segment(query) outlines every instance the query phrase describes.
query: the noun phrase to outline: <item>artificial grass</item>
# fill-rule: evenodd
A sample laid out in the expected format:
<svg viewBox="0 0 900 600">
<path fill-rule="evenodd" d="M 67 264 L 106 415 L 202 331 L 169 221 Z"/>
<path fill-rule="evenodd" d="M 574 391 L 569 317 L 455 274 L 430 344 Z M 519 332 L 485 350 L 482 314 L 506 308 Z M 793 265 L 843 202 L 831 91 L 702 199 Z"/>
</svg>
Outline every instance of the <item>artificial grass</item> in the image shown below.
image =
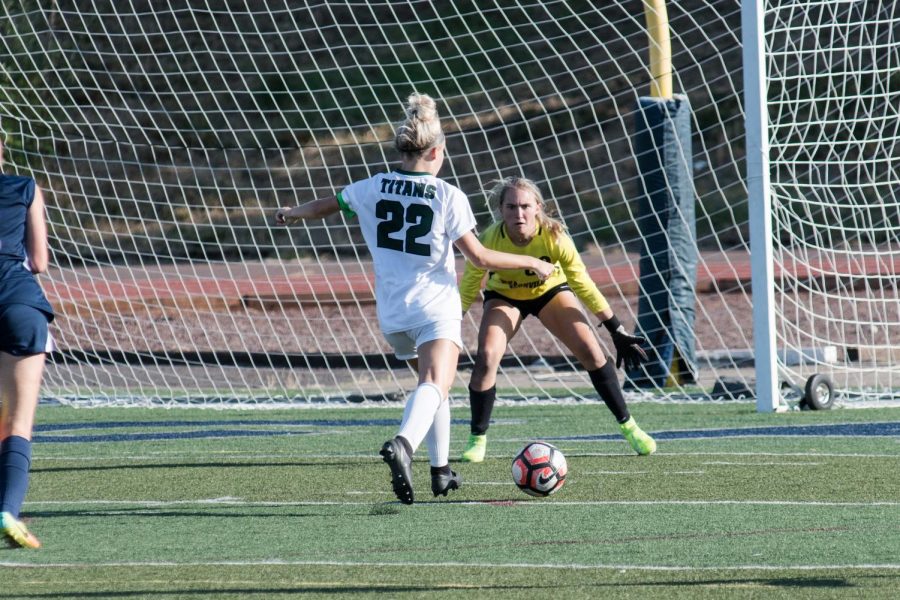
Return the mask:
<svg viewBox="0 0 900 600">
<path fill-rule="evenodd" d="M 900 482 L 900 449 L 896 435 L 809 435 L 810 427 L 828 423 L 897 426 L 900 409 L 824 411 L 819 413 L 758 414 L 750 404 L 682 405 L 640 403 L 631 408 L 645 430 L 676 436 L 661 440 L 657 455 L 634 457 L 600 404 L 499 406 L 489 435 L 488 460 L 478 465 L 453 463 L 466 481 L 448 498 L 431 498 L 424 446 L 414 463 L 417 503 L 401 506 L 390 491 L 388 470 L 375 454 L 382 441 L 396 432 L 400 407 L 267 411 L 231 411 L 40 407 L 31 487 L 23 514 L 44 544 L 42 550 L 2 550 L 3 597 L 251 598 L 304 597 L 420 597 L 439 591 L 443 596 L 526 597 L 767 597 L 892 597 L 900 580 Z M 528 439 L 549 438 L 568 455 L 571 476 L 561 491 L 548 499 L 533 499 L 516 490 L 508 474 L 511 457 Z M 461 451 L 467 431 L 463 412 L 454 407 L 453 458 Z M 779 428 L 779 436 L 730 432 L 762 426 Z M 689 437 L 715 430 L 719 438 Z"/>
</svg>

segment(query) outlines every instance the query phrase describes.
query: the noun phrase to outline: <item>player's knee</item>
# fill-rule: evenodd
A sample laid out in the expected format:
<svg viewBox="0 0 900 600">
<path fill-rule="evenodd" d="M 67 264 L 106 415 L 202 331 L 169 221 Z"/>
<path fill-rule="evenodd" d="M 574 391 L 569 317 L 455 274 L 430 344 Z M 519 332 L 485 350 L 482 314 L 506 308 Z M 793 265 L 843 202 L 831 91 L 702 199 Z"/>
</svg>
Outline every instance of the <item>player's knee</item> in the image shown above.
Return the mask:
<svg viewBox="0 0 900 600">
<path fill-rule="evenodd" d="M 494 373 L 495 373 L 499 364 L 499 359 L 495 359 L 488 354 L 479 353 L 474 364 L 472 374 L 472 380 L 476 382 L 480 382 L 487 378 Z"/>
<path fill-rule="evenodd" d="M 590 352 L 582 355 L 580 361 L 585 370 L 592 371 L 603 367 L 607 360 L 605 355 L 600 351 L 596 352 Z"/>
<path fill-rule="evenodd" d="M 482 382 L 487 375 L 487 371 L 486 366 L 482 363 L 476 361 L 473 367 L 471 379 L 471 384 L 476 386 Z"/>
</svg>

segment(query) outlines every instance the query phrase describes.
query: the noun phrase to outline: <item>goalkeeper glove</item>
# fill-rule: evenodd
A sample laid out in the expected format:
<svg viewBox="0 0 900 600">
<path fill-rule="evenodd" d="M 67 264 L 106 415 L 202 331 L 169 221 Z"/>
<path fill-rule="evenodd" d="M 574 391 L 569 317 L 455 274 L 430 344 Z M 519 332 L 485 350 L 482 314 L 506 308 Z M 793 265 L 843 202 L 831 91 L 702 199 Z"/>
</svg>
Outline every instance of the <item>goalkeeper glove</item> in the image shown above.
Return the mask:
<svg viewBox="0 0 900 600">
<path fill-rule="evenodd" d="M 636 369 L 644 361 L 648 359 L 647 355 L 641 346 L 646 342 L 645 338 L 628 334 L 624 327 L 614 315 L 609 319 L 602 321 L 602 325 L 608 329 L 611 335 L 613 343 L 616 349 L 616 368 L 621 368 L 624 363 L 626 369 L 631 370 Z"/>
</svg>

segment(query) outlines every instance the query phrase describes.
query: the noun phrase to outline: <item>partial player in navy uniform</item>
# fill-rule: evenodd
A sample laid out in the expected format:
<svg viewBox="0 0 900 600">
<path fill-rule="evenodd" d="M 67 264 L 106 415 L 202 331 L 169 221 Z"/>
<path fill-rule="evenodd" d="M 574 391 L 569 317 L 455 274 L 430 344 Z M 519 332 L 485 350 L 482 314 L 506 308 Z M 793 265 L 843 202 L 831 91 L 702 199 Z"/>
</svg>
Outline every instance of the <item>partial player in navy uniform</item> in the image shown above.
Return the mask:
<svg viewBox="0 0 900 600">
<path fill-rule="evenodd" d="M 431 481 L 434 497 L 459 487 L 461 479 L 449 466 L 450 412 L 448 394 L 456 373 L 461 341 L 461 305 L 457 283 L 453 245 L 471 262 L 485 269 L 529 269 L 539 281 L 553 272 L 551 264 L 530 256 L 517 256 L 486 249 L 474 234 L 475 219 L 465 193 L 437 176 L 444 159 L 445 141 L 433 98 L 420 93 L 409 96 L 405 120 L 397 127 L 394 144 L 401 156 L 400 168 L 351 183 L 337 194 L 297 206 L 279 208 L 274 219 L 278 225 L 301 219 L 318 218 L 343 210 L 346 215 L 356 217 L 374 264 L 376 305 L 380 328 L 399 359 L 409 360 L 419 373 L 418 385 L 407 400 L 399 432 L 379 451 L 391 470 L 393 492 L 406 505 L 414 502 L 411 466 L 412 456 L 423 440 L 427 443 L 431 465 Z"/>
<path fill-rule="evenodd" d="M 11 544 L 28 548 L 38 548 L 41 544 L 18 518 L 27 491 L 31 459 L 31 438 L 46 354 L 53 342 L 47 327 L 54 316 L 53 310 L 36 279 L 36 274 L 46 271 L 49 259 L 43 194 L 32 178 L 0 172 L 0 393 L 2 397 L 2 415 L 0 421 L 0 504 L 3 534 Z M 0 166 L 2 166 L 3 148 L 0 144 Z"/>
</svg>

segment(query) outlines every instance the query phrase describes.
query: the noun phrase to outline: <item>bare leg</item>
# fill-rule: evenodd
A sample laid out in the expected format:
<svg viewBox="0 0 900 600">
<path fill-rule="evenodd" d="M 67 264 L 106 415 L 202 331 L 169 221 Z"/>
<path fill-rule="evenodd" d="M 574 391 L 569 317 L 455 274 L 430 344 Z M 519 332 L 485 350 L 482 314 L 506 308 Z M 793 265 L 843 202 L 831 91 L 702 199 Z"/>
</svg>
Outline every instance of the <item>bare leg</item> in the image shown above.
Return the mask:
<svg viewBox="0 0 900 600">
<path fill-rule="evenodd" d="M 470 389 L 478 391 L 485 391 L 495 386 L 498 368 L 509 342 L 518 330 L 522 321 L 522 316 L 518 309 L 501 301 L 491 300 L 486 303 L 479 330 L 478 350 L 470 384 Z"/>
<path fill-rule="evenodd" d="M 539 317 L 549 331 L 569 347 L 588 372 L 592 383 L 597 392 L 619 424 L 622 433 L 636 452 L 641 455 L 651 455 L 656 449 L 656 441 L 639 428 L 631 416 L 623 395 L 617 372 L 612 362 L 607 360 L 601 348 L 594 331 L 588 322 L 574 295 L 569 292 L 561 292 L 540 311 Z"/>
<path fill-rule="evenodd" d="M 547 329 L 567 347 L 572 351 L 575 356 L 587 371 L 591 371 L 601 368 L 607 361 L 593 328 L 587 320 L 579 302 L 572 292 L 564 291 L 559 293 L 541 310 L 538 317 Z"/>
<path fill-rule="evenodd" d="M 432 426 L 435 415 L 442 402 L 446 401 L 455 376 L 459 353 L 459 349 L 454 342 L 446 339 L 436 339 L 421 345 L 418 349 L 418 367 L 419 375 L 418 386 L 407 401 L 400 430 L 398 434 L 409 442 L 412 453 L 416 450 Z"/>
<path fill-rule="evenodd" d="M 2 397 L 2 415 L 0 415 L 0 439 L 15 435 L 29 440 L 31 439 L 35 413 L 38 401 L 42 375 L 45 361 L 45 353 L 21 357 L 0 352 L 0 397 Z"/>
<path fill-rule="evenodd" d="M 0 509 L 3 521 L 3 533 L 17 545 L 33 548 L 39 547 L 40 543 L 17 519 L 28 488 L 31 459 L 31 439 L 45 357 L 44 353 L 20 357 L 0 352 L 0 398 L 2 402 L 2 413 L 0 417 L 0 492 Z"/>
</svg>

